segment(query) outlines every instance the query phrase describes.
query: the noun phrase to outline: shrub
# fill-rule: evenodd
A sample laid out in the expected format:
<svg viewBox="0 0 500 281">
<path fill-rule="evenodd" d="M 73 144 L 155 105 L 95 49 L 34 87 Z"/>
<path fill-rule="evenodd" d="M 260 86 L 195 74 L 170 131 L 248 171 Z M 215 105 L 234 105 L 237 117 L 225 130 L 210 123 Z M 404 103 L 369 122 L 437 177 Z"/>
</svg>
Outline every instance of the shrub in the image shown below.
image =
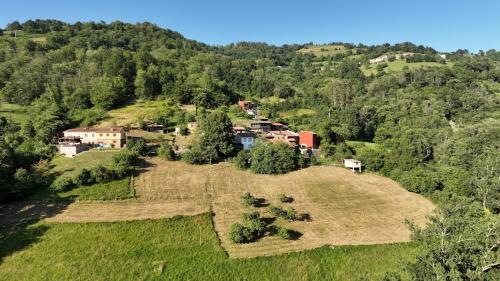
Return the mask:
<svg viewBox="0 0 500 281">
<path fill-rule="evenodd" d="M 294 221 L 298 219 L 298 217 L 297 213 L 295 209 L 291 207 L 290 207 L 285 211 L 284 218 L 290 221 Z"/>
<path fill-rule="evenodd" d="M 252 194 L 248 192 L 247 192 L 242 196 L 243 204 L 246 206 L 253 206 L 255 205 L 257 201 L 255 197 Z"/>
<path fill-rule="evenodd" d="M 95 178 L 92 177 L 90 170 L 83 168 L 78 174 L 74 176 L 73 183 L 74 181 L 75 185 L 87 185 L 92 184 L 95 182 Z"/>
<path fill-rule="evenodd" d="M 172 161 L 173 160 L 175 160 L 176 156 L 175 152 L 170 144 L 166 143 L 167 142 L 162 142 L 160 145 L 160 146 L 157 151 L 158 156 L 164 159 Z"/>
<path fill-rule="evenodd" d="M 277 227 L 276 235 L 281 238 L 284 239 L 288 240 L 291 239 L 291 234 L 289 230 L 285 228 L 281 227 Z"/>
<path fill-rule="evenodd" d="M 248 150 L 241 150 L 237 155 L 234 160 L 236 166 L 241 169 L 244 170 L 249 168 L 250 166 L 250 151 Z"/>
<path fill-rule="evenodd" d="M 285 194 L 282 193 L 278 195 L 278 200 L 283 203 L 290 203 L 292 200 L 292 198 L 285 195 Z"/>
<path fill-rule="evenodd" d="M 267 211 L 272 215 L 278 217 L 284 217 L 286 213 L 283 208 L 275 206 L 270 206 Z"/>
<path fill-rule="evenodd" d="M 244 213 L 242 218 L 243 224 L 243 225 L 251 230 L 254 234 L 255 235 L 260 235 L 264 230 L 264 224 L 262 221 L 258 212 L 253 212 L 251 213 Z"/>
<path fill-rule="evenodd" d="M 112 171 L 115 177 L 117 178 L 121 178 L 128 174 L 129 172 L 133 170 L 133 164 L 137 157 L 132 153 L 124 150 L 117 154 L 113 156 L 112 167 Z"/>
<path fill-rule="evenodd" d="M 74 182 L 73 181 L 70 177 L 62 176 L 60 176 L 53 181 L 50 187 L 51 190 L 55 192 L 59 192 L 66 191 L 70 189 L 75 186 Z"/>
<path fill-rule="evenodd" d="M 239 223 L 235 223 L 231 225 L 229 235 L 229 239 L 234 243 L 245 243 L 250 242 L 253 238 L 254 236 L 251 230 L 248 228 Z"/>
<path fill-rule="evenodd" d="M 145 140 L 141 138 L 131 138 L 127 140 L 127 144 L 126 145 L 127 149 L 137 156 L 146 156 L 148 153 L 148 149 Z"/>
<path fill-rule="evenodd" d="M 113 175 L 111 171 L 105 167 L 101 165 L 97 165 L 96 167 L 92 168 L 90 172 L 91 176 L 95 181 L 97 183 L 105 181 L 113 178 Z"/>
</svg>

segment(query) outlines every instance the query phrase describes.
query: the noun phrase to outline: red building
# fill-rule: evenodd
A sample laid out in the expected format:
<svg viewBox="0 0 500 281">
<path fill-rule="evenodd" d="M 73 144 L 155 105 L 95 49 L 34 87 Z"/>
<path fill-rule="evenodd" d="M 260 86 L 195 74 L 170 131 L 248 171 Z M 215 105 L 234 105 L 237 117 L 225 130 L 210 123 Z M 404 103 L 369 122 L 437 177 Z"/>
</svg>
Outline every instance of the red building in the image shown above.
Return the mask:
<svg viewBox="0 0 500 281">
<path fill-rule="evenodd" d="M 300 146 L 305 148 L 312 149 L 318 149 L 319 145 L 319 140 L 317 134 L 313 132 L 309 131 L 303 131 L 299 133 L 299 142 Z"/>
<path fill-rule="evenodd" d="M 241 109 L 246 111 L 247 110 L 253 110 L 255 108 L 255 104 L 249 101 L 238 101 L 238 104 Z"/>
</svg>

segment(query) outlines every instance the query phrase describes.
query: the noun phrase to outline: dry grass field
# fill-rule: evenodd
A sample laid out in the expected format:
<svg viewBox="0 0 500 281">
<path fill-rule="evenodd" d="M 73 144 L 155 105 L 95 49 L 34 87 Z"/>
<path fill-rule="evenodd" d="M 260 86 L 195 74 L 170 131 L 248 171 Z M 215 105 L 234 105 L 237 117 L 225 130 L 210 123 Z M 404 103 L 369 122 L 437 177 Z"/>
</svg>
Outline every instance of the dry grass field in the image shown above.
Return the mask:
<svg viewBox="0 0 500 281">
<path fill-rule="evenodd" d="M 330 56 L 334 55 L 338 53 L 345 53 L 347 50 L 345 46 L 343 45 L 309 45 L 297 51 L 304 54 L 312 54 L 319 57 L 326 56 Z M 353 53 L 356 53 L 356 49 L 353 49 Z"/>
<path fill-rule="evenodd" d="M 103 222 L 166 218 L 181 215 L 194 215 L 213 211 L 214 226 L 220 238 L 222 245 L 231 257 L 239 258 L 272 255 L 315 248 L 325 245 L 363 245 L 391 243 L 409 241 L 411 235 L 404 222 L 406 218 L 424 226 L 427 217 L 434 208 L 433 204 L 422 196 L 408 192 L 390 179 L 368 173 L 356 174 L 346 169 L 336 167 L 316 166 L 279 176 L 259 175 L 236 169 L 232 164 L 226 163 L 215 165 L 194 166 L 178 161 L 166 161 L 156 158 L 146 158 L 134 181 L 137 199 L 111 202 L 77 202 L 65 207 L 62 211 L 47 220 L 53 222 Z M 228 241 L 228 232 L 231 224 L 240 221 L 243 213 L 258 210 L 264 218 L 273 219 L 266 212 L 268 204 L 294 207 L 300 214 L 308 214 L 312 220 L 290 222 L 279 219 L 273 223 L 301 233 L 301 237 L 296 240 L 283 240 L 274 236 L 265 237 L 253 243 L 238 245 Z M 247 191 L 262 199 L 261 207 L 243 207 L 241 196 Z M 292 203 L 279 203 L 277 196 L 281 192 L 293 198 Z"/>
<path fill-rule="evenodd" d="M 110 110 L 108 113 L 109 117 L 108 117 L 99 123 L 99 127 L 119 126 L 123 126 L 130 125 L 137 126 L 137 118 L 142 116 L 147 119 L 153 118 L 154 114 L 160 110 L 161 108 L 165 106 L 165 101 L 159 100 L 146 100 L 142 101 L 137 101 L 132 104 L 116 109 Z"/>
</svg>

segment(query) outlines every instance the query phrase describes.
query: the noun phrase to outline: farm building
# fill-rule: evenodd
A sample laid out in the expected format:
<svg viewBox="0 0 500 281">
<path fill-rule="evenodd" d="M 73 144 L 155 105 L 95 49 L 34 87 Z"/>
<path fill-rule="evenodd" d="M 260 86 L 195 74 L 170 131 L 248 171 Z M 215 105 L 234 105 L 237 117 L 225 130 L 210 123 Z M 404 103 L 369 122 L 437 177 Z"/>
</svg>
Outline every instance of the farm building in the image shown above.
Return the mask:
<svg viewBox="0 0 500 281">
<path fill-rule="evenodd" d="M 303 131 L 299 133 L 299 143 L 301 147 L 301 148 L 308 149 L 318 149 L 319 147 L 319 140 L 317 134 L 313 132 L 309 131 Z"/>
<path fill-rule="evenodd" d="M 89 149 L 90 147 L 89 145 L 83 144 L 80 137 L 70 136 L 66 137 L 63 137 L 58 139 L 58 144 L 59 152 L 65 156 L 68 157 L 73 157 L 79 153 L 80 153 Z"/>
<path fill-rule="evenodd" d="M 123 127 L 96 128 L 91 128 L 87 127 L 85 128 L 75 128 L 67 130 L 63 132 L 64 137 L 72 137 L 79 138 L 82 144 L 86 144 L 91 146 L 104 147 L 123 147 L 126 142 L 126 133 Z"/>
<path fill-rule="evenodd" d="M 149 132 L 155 132 L 164 134 L 166 130 L 165 126 L 164 126 L 160 124 L 155 123 L 151 123 L 146 125 L 145 130 Z"/>
<path fill-rule="evenodd" d="M 361 161 L 353 159 L 345 159 L 343 160 L 345 168 L 350 168 L 354 173 L 356 170 L 357 169 L 360 173 L 362 170 L 362 165 Z"/>
</svg>

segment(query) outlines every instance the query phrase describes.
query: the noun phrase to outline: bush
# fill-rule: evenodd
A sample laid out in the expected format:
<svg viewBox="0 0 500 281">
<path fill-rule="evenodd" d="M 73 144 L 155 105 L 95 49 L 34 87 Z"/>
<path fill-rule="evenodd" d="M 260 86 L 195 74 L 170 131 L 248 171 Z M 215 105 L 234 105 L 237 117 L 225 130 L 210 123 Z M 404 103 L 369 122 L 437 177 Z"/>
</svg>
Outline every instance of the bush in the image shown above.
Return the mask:
<svg viewBox="0 0 500 281">
<path fill-rule="evenodd" d="M 284 217 L 286 213 L 283 208 L 275 206 L 270 206 L 267 211 L 272 215 L 278 217 Z"/>
<path fill-rule="evenodd" d="M 282 193 L 283 194 L 279 194 L 278 196 L 278 200 L 283 203 L 290 203 L 292 200 L 292 198 L 287 196 L 286 195 Z"/>
<path fill-rule="evenodd" d="M 112 172 L 116 178 L 121 178 L 125 176 L 131 171 L 133 170 L 133 164 L 135 161 L 137 157 L 132 153 L 124 150 L 113 156 L 113 160 L 111 166 Z"/>
<path fill-rule="evenodd" d="M 126 148 L 136 156 L 146 156 L 148 153 L 148 149 L 145 140 L 141 138 L 131 138 L 127 140 Z"/>
<path fill-rule="evenodd" d="M 176 159 L 176 155 L 171 145 L 165 142 L 161 142 L 163 143 L 160 143 L 160 147 L 157 149 L 157 153 L 160 158 L 171 161 Z"/>
<path fill-rule="evenodd" d="M 298 217 L 297 213 L 295 209 L 291 207 L 289 207 L 285 212 L 284 218 L 290 221 L 294 221 L 298 219 Z"/>
<path fill-rule="evenodd" d="M 69 177 L 63 176 L 60 176 L 53 181 L 50 187 L 51 190 L 55 192 L 60 192 L 69 190 L 76 185 L 74 184 L 73 180 Z"/>
<path fill-rule="evenodd" d="M 238 223 L 235 223 L 231 225 L 229 235 L 229 239 L 234 243 L 245 243 L 249 242 L 253 240 L 254 236 L 251 230 L 243 225 Z"/>
<path fill-rule="evenodd" d="M 249 168 L 250 166 L 250 151 L 248 150 L 241 150 L 237 155 L 234 160 L 235 165 L 240 169 L 244 170 Z"/>
<path fill-rule="evenodd" d="M 257 201 L 256 199 L 251 193 L 247 192 L 241 197 L 245 206 L 253 206 L 255 205 Z"/>
<path fill-rule="evenodd" d="M 97 183 L 109 180 L 113 178 L 113 174 L 110 170 L 105 167 L 101 165 L 97 165 L 96 167 L 92 168 L 90 172 L 91 176 L 95 181 Z"/>
<path fill-rule="evenodd" d="M 253 232 L 254 236 L 260 235 L 264 230 L 264 224 L 262 221 L 258 212 L 253 212 L 251 213 L 244 213 L 242 218 L 243 224 L 244 226 L 248 228 Z"/>
<path fill-rule="evenodd" d="M 362 162 L 364 167 L 368 170 L 373 171 L 378 171 L 382 169 L 384 165 L 384 157 L 385 157 L 383 152 L 378 150 L 369 149 L 369 150 L 364 151 L 359 157 Z"/>
<path fill-rule="evenodd" d="M 277 227 L 277 230 L 276 235 L 281 238 L 284 239 L 288 240 L 291 239 L 291 234 L 289 230 L 285 228 L 281 227 Z"/>
<path fill-rule="evenodd" d="M 75 176 L 73 180 L 76 186 L 77 185 L 89 185 L 94 183 L 95 182 L 95 178 L 92 177 L 90 170 L 84 168 L 76 175 Z"/>
</svg>

